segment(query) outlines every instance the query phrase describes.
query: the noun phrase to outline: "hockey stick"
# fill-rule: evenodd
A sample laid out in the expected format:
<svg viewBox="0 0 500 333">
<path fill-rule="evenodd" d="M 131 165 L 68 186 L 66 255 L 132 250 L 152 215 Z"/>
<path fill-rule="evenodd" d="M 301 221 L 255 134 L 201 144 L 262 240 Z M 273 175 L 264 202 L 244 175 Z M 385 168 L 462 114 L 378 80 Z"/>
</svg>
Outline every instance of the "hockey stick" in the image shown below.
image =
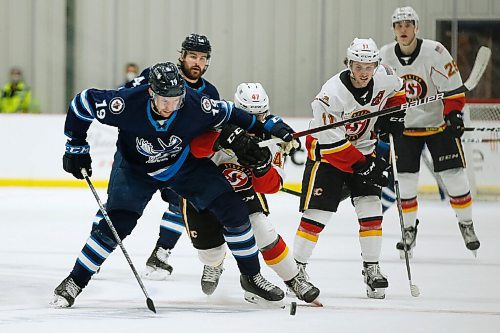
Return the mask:
<svg viewBox="0 0 500 333">
<path fill-rule="evenodd" d="M 414 297 L 418 297 L 421 294 L 417 285 L 412 284 L 411 274 L 406 239 L 404 232 L 404 226 L 403 215 L 399 183 L 394 145 L 394 140 L 392 134 L 389 134 L 390 144 L 390 155 L 393 172 L 394 180 L 394 186 L 396 194 L 397 204 L 403 244 L 403 248 L 405 256 L 405 260 L 410 288 L 411 295 Z"/>
<path fill-rule="evenodd" d="M 146 297 L 146 301 L 148 309 L 155 313 L 156 313 L 155 307 L 153 301 L 149 297 L 144 285 L 133 264 L 130 257 L 123 244 L 104 207 L 90 179 L 85 168 L 81 168 L 81 172 L 84 177 L 94 196 L 99 206 L 99 208 L 105 219 L 117 242 L 121 249 L 141 288 L 143 292 Z"/>
<path fill-rule="evenodd" d="M 371 113 L 364 114 L 360 116 L 349 119 L 346 119 L 335 123 L 322 126 L 298 132 L 293 133 L 293 138 L 296 138 L 338 127 L 343 126 L 349 123 L 354 123 L 363 120 L 388 114 L 406 110 L 410 108 L 442 100 L 447 97 L 467 92 L 475 88 L 479 82 L 488 64 L 491 54 L 491 50 L 483 45 L 478 52 L 470 75 L 466 82 L 461 86 L 451 91 L 439 93 L 438 94 L 413 101 Z M 270 139 L 259 143 L 259 147 L 264 147 L 283 141 L 280 139 Z"/>
<path fill-rule="evenodd" d="M 481 132 L 500 132 L 500 127 L 468 127 L 464 128 L 464 131 L 470 132 L 474 131 Z M 411 128 L 410 130 L 414 131 L 423 132 L 442 132 L 447 128 L 443 126 L 444 127 L 437 127 L 417 128 Z"/>
<path fill-rule="evenodd" d="M 301 192 L 296 191 L 288 188 L 282 187 L 280 190 L 283 192 L 294 195 L 295 196 L 301 197 L 299 196 L 301 196 Z"/>
<path fill-rule="evenodd" d="M 462 138 L 461 141 L 463 143 L 491 143 L 500 142 L 500 138 L 498 139 L 492 139 L 474 138 Z"/>
</svg>

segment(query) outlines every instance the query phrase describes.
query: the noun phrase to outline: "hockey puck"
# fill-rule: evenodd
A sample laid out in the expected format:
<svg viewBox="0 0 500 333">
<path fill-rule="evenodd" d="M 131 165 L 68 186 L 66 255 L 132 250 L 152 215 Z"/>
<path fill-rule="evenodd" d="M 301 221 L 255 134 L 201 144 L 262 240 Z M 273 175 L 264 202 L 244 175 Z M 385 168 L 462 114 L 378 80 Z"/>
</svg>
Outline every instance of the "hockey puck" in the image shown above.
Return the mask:
<svg viewBox="0 0 500 333">
<path fill-rule="evenodd" d="M 292 315 L 292 316 L 296 314 L 297 304 L 296 302 L 291 302 L 290 307 L 290 315 Z"/>
</svg>

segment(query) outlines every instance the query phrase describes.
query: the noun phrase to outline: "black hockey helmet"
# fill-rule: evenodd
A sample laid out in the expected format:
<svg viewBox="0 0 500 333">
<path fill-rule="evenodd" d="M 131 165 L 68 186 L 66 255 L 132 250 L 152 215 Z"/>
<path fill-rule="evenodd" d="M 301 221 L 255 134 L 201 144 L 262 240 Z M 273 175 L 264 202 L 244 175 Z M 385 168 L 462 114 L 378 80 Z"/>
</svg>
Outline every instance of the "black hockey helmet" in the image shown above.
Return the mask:
<svg viewBox="0 0 500 333">
<path fill-rule="evenodd" d="M 159 63 L 151 67 L 148 83 L 150 87 L 154 93 L 160 96 L 167 97 L 174 97 L 183 95 L 185 92 L 184 80 L 182 78 L 176 65 L 170 62 L 164 63 Z"/>
<path fill-rule="evenodd" d="M 189 35 L 188 35 L 182 43 L 181 48 L 181 52 L 190 51 L 202 52 L 207 54 L 207 58 L 210 58 L 211 48 L 210 42 L 206 36 L 193 33 Z"/>
</svg>

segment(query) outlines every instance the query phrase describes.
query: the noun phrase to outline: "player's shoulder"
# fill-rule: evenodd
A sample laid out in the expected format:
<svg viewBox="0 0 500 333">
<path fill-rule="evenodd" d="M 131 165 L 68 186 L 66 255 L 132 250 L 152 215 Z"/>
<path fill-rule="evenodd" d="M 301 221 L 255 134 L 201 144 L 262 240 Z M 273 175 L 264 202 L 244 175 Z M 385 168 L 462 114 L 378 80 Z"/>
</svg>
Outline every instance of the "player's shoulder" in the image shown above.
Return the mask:
<svg viewBox="0 0 500 333">
<path fill-rule="evenodd" d="M 377 69 L 373 78 L 379 87 L 386 87 L 394 90 L 398 90 L 402 85 L 402 81 L 396 73 L 393 68 L 385 64 L 381 64 Z"/>
<path fill-rule="evenodd" d="M 445 55 L 449 54 L 448 50 L 438 41 L 427 39 L 423 39 L 421 48 L 424 53 L 436 56 L 437 54 L 440 55 Z"/>
<path fill-rule="evenodd" d="M 380 57 L 383 59 L 387 57 L 392 54 L 395 54 L 395 47 L 396 43 L 395 41 L 384 45 L 380 48 Z"/>
</svg>

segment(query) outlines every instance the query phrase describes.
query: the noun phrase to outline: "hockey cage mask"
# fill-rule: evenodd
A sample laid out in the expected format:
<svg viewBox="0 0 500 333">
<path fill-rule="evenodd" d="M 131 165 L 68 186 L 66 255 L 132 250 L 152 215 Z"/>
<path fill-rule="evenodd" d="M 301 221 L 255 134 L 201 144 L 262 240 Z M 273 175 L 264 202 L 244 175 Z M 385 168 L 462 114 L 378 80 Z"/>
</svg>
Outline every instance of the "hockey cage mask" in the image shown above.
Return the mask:
<svg viewBox="0 0 500 333">
<path fill-rule="evenodd" d="M 160 63 L 153 66 L 150 72 L 148 83 L 152 91 L 152 96 L 153 106 L 156 108 L 155 112 L 168 108 L 172 112 L 181 109 L 184 104 L 184 100 L 186 92 L 183 80 L 176 65 L 170 62 L 165 63 Z"/>
<path fill-rule="evenodd" d="M 188 35 L 182 43 L 180 52 L 181 56 L 179 59 L 179 65 L 182 65 L 182 60 L 186 55 L 188 51 L 191 51 L 205 53 L 207 54 L 207 63 L 202 73 L 203 75 L 208 68 L 210 63 L 211 51 L 212 51 L 210 42 L 206 36 L 193 33 Z"/>
</svg>

